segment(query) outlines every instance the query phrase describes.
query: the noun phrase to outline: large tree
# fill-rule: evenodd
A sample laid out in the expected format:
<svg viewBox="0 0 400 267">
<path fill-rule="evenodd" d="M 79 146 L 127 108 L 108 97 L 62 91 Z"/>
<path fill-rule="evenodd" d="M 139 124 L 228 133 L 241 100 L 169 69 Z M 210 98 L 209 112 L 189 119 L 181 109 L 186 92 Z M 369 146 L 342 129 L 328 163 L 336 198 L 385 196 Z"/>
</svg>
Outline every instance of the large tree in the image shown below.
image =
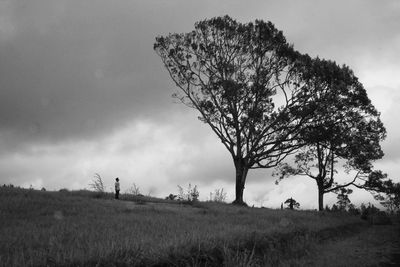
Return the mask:
<svg viewBox="0 0 400 267">
<path fill-rule="evenodd" d="M 284 163 L 279 165 L 276 172 L 279 176 L 279 180 L 292 175 L 300 175 L 315 179 L 318 189 L 318 196 L 319 210 L 323 210 L 323 195 L 330 192 L 336 192 L 351 185 L 361 188 L 369 189 L 365 186 L 365 182 L 372 173 L 372 162 L 384 156 L 379 142 L 385 138 L 385 129 L 379 118 L 379 114 L 368 97 L 364 88 L 350 69 L 346 66 L 339 66 L 334 62 L 317 58 L 303 61 L 305 74 L 303 76 L 308 86 L 313 87 L 316 93 L 311 96 L 318 107 L 314 110 L 314 117 L 312 122 L 308 124 L 308 128 L 302 132 L 302 138 L 307 145 L 301 148 L 294 158 L 294 164 Z M 337 183 L 335 179 L 338 174 L 338 169 L 342 169 L 341 175 L 346 175 L 347 182 Z"/>
<path fill-rule="evenodd" d="M 242 24 L 227 16 L 204 20 L 196 23 L 194 30 L 188 33 L 172 34 L 157 37 L 153 48 L 161 58 L 172 79 L 179 89 L 175 96 L 184 104 L 200 112 L 200 120 L 208 124 L 232 156 L 236 172 L 236 204 L 243 204 L 243 192 L 247 175 L 249 169 L 274 167 L 303 144 L 298 141 L 298 137 L 304 125 L 311 119 L 314 106 L 309 104 L 309 93 L 304 93 L 299 61 L 301 55 L 292 49 L 281 32 L 276 29 L 272 23 L 258 20 L 253 23 Z"/>
</svg>

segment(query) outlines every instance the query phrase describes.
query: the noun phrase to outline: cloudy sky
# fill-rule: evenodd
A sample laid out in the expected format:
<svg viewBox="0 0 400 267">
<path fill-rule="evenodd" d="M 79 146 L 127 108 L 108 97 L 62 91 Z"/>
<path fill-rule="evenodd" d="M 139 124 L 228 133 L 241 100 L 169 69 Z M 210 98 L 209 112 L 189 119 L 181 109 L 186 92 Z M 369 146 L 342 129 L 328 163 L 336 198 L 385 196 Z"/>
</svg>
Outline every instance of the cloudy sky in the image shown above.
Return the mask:
<svg viewBox="0 0 400 267">
<path fill-rule="evenodd" d="M 350 1 L 256 1 L 216 0 L 202 1 L 178 0 L 46 0 L 0 0 L 0 183 L 53 190 L 62 188 L 75 189 L 87 188 L 95 172 L 99 173 L 110 191 L 115 177 L 121 177 L 122 192 L 135 183 L 143 193 L 161 197 L 177 192 L 177 184 L 186 187 L 189 183 L 198 185 L 201 199 L 206 199 L 213 190 L 223 187 L 228 193 L 228 200 L 233 201 L 234 185 L 234 170 L 230 155 L 206 125 L 197 120 L 198 113 L 178 103 L 171 97 L 176 89 L 153 48 L 156 36 L 176 32 L 189 32 L 196 21 L 227 14 L 241 22 L 248 22 L 256 19 L 271 20 L 299 51 L 349 65 L 366 88 L 369 96 L 379 111 L 389 134 L 382 145 L 386 156 L 374 165 L 395 180 L 400 182 L 400 127 L 398 123 L 400 95 L 400 2 L 396 0 L 378 1 L 356 0 Z M 294 197 L 305 208 L 317 208 L 317 189 L 314 181 L 303 178 L 290 178 L 276 186 L 270 170 L 258 170 L 249 172 L 244 198 L 250 204 L 277 207 L 289 197 Z M 373 201 L 368 193 L 355 193 L 350 197 L 355 203 Z M 328 204 L 335 200 L 335 195 L 327 195 Z"/>
</svg>

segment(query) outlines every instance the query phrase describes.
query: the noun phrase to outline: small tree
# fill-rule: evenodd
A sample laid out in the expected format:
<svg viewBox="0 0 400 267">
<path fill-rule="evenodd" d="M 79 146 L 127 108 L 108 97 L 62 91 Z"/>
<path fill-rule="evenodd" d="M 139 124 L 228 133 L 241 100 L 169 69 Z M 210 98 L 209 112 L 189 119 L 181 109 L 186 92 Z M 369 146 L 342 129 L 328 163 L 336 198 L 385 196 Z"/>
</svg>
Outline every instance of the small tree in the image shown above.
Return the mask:
<svg viewBox="0 0 400 267">
<path fill-rule="evenodd" d="M 305 176 L 315 180 L 318 188 L 318 197 L 319 211 L 323 210 L 323 195 L 330 192 L 336 192 L 351 185 L 366 189 L 363 183 L 372 173 L 372 162 L 384 156 L 379 142 L 385 138 L 386 132 L 380 119 L 379 114 L 369 99 L 364 88 L 350 69 L 346 66 L 339 67 L 335 62 L 317 59 L 303 61 L 305 65 L 303 78 L 307 81 L 308 86 L 314 89 L 315 94 L 310 95 L 317 107 L 314 111 L 314 118 L 301 133 L 304 141 L 307 145 L 301 148 L 294 158 L 294 164 L 283 163 L 279 165 L 275 173 L 279 177 L 277 182 L 286 177 L 294 175 Z M 340 184 L 334 181 L 339 169 L 343 169 L 348 181 Z"/>
<path fill-rule="evenodd" d="M 287 199 L 284 203 L 285 204 L 287 204 L 289 209 L 293 210 L 294 208 L 298 209 L 300 207 L 300 203 L 298 203 L 295 199 L 291 198 Z"/>
<path fill-rule="evenodd" d="M 131 194 L 136 196 L 141 194 L 140 189 L 134 182 L 131 187 L 127 189 L 127 192 Z"/>
<path fill-rule="evenodd" d="M 332 207 L 331 211 L 334 212 L 340 211 L 339 210 L 339 209 L 337 205 L 335 204 L 333 204 Z"/>
<path fill-rule="evenodd" d="M 339 209 L 339 210 L 346 211 L 350 206 L 351 202 L 348 196 L 350 194 L 354 191 L 350 190 L 352 189 L 340 188 L 337 196 L 338 202 L 337 200 L 337 205 Z"/>
<path fill-rule="evenodd" d="M 365 220 L 369 219 L 371 216 L 371 215 L 375 214 L 379 212 L 379 209 L 374 206 L 373 204 L 369 203 L 368 202 L 368 206 L 365 206 L 365 204 L 361 204 L 360 211 L 361 209 L 361 218 Z"/>
<path fill-rule="evenodd" d="M 194 190 L 192 190 L 188 192 L 190 197 L 190 201 L 198 201 L 199 195 L 200 194 L 197 188 L 197 185 L 195 185 L 193 189 Z M 190 184 L 189 185 L 190 187 Z"/>
<path fill-rule="evenodd" d="M 356 208 L 354 204 L 349 204 L 348 209 L 348 213 L 352 215 L 360 215 L 360 209 Z"/>
<path fill-rule="evenodd" d="M 100 174 L 96 173 L 95 174 L 91 184 L 88 185 L 97 192 L 103 193 L 105 192 L 105 188 L 101 177 Z"/>
</svg>

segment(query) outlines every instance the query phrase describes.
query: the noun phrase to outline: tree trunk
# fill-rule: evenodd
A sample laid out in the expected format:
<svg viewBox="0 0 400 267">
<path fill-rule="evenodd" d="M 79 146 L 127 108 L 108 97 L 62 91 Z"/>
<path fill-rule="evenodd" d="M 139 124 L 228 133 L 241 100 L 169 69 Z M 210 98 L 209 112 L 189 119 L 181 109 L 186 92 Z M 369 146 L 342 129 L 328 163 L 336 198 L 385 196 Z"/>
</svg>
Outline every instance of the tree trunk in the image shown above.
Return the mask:
<svg viewBox="0 0 400 267">
<path fill-rule="evenodd" d="M 323 211 L 324 210 L 324 206 L 322 205 L 324 205 L 323 200 L 324 193 L 324 189 L 319 186 L 318 187 L 318 199 L 319 211 Z"/>
<path fill-rule="evenodd" d="M 243 200 L 243 194 L 245 186 L 245 183 L 248 171 L 248 167 L 244 164 L 242 159 L 238 160 L 235 160 L 236 178 L 236 197 L 233 203 L 233 204 L 242 205 L 247 205 Z"/>
</svg>

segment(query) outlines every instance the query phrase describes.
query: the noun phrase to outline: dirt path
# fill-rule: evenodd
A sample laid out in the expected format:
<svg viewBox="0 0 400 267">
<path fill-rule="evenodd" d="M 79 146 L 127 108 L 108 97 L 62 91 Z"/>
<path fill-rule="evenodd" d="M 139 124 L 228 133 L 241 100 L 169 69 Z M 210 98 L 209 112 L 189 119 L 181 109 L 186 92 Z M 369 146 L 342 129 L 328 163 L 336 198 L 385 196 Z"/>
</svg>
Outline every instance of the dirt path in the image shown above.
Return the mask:
<svg viewBox="0 0 400 267">
<path fill-rule="evenodd" d="M 312 254 L 315 255 L 309 263 L 314 266 L 396 266 L 400 266 L 400 224 L 394 224 L 392 225 L 374 225 L 367 228 L 358 234 L 347 238 L 329 241 L 320 245 Z"/>
</svg>

